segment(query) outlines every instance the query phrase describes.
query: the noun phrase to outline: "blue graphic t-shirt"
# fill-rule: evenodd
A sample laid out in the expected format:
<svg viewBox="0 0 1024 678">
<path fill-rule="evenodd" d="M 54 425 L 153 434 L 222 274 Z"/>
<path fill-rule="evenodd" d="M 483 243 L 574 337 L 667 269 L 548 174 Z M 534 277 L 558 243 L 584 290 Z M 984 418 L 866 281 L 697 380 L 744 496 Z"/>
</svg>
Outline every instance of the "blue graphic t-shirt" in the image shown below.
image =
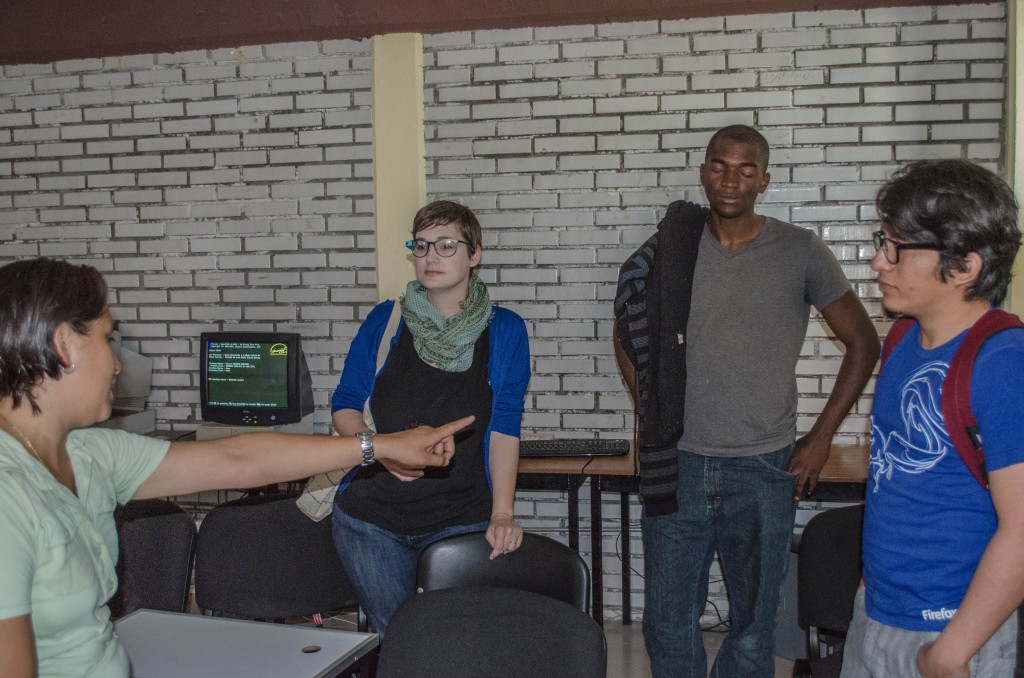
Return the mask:
<svg viewBox="0 0 1024 678">
<path fill-rule="evenodd" d="M 941 631 L 958 608 L 983 553 L 996 528 L 997 519 L 990 495 L 970 474 L 950 440 L 941 413 L 941 389 L 948 367 L 966 332 L 938 348 L 926 350 L 920 346 L 918 326 L 911 329 L 888 358 L 877 382 L 871 417 L 871 448 L 864 532 L 864 573 L 868 616 L 884 624 L 912 630 Z M 983 346 L 975 362 L 972 379 L 971 404 L 984 444 L 988 472 L 1024 461 L 1024 331 L 1009 330 L 990 338 Z"/>
</svg>

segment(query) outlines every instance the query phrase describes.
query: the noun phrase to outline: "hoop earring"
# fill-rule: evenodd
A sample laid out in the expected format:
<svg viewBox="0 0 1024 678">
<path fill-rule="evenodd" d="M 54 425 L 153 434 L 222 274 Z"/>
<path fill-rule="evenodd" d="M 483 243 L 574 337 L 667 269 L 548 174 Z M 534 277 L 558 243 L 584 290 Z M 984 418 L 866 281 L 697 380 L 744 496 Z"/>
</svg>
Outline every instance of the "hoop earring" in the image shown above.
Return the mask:
<svg viewBox="0 0 1024 678">
<path fill-rule="evenodd" d="M 66 365 L 62 367 L 63 374 L 68 375 L 73 373 L 76 371 L 77 367 L 76 363 L 73 360 L 70 365 Z"/>
</svg>

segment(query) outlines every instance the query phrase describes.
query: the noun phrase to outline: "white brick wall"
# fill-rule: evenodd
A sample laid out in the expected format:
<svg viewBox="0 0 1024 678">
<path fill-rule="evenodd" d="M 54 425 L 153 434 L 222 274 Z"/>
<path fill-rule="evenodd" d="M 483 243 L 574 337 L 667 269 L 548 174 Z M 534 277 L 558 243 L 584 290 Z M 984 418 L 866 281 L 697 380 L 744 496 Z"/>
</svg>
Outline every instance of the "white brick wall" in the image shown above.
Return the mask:
<svg viewBox="0 0 1024 678">
<path fill-rule="evenodd" d="M 523 422 L 528 434 L 630 437 L 633 417 L 612 357 L 609 322 L 617 266 L 649 234 L 670 199 L 702 199 L 696 171 L 712 131 L 734 121 L 758 126 L 772 143 L 772 185 L 759 210 L 817 231 L 838 255 L 859 294 L 884 330 L 868 262 L 874 191 L 897 164 L 922 157 L 968 157 L 1001 169 L 1006 41 L 1005 4 L 994 4 L 797 13 L 455 33 L 424 37 L 429 197 L 459 197 L 477 210 L 485 227 L 484 275 L 495 299 L 522 314 L 530 326 L 535 369 Z M 196 380 L 198 333 L 208 327 L 263 327 L 302 332 L 315 380 L 318 431 L 328 431 L 328 400 L 342 365 L 342 352 L 375 298 L 369 41 L 328 41 L 6 66 L 0 72 L 0 261 L 39 255 L 66 257 L 95 265 L 107 274 L 114 313 L 129 345 L 157 359 L 153 406 L 162 426 L 189 430 L 198 416 Z M 840 357 L 820 321 L 814 320 L 799 364 L 799 428 L 806 431 L 831 387 Z M 565 534 L 565 497 L 547 491 L 521 494 L 516 509 L 527 528 Z M 605 525 L 606 601 L 614 614 L 620 599 L 617 518 Z M 838 442 L 863 441 L 869 402 L 863 398 L 843 426 Z M 642 580 L 634 576 L 634 610 L 641 603 Z M 608 516 L 618 516 L 616 497 L 606 496 Z M 630 550 L 642 553 L 637 529 Z"/>
<path fill-rule="evenodd" d="M 370 150 L 370 41 L 331 41 L 210 51 L 80 60 L 3 68 L 0 88 L 0 258 L 42 255 L 69 257 L 95 265 L 109 275 L 112 307 L 128 345 L 158 359 L 151 405 L 162 425 L 189 430 L 198 416 L 196 380 L 198 332 L 211 326 L 272 328 L 302 332 L 316 376 L 318 430 L 328 431 L 328 399 L 341 366 L 342 350 L 375 297 Z"/>
</svg>

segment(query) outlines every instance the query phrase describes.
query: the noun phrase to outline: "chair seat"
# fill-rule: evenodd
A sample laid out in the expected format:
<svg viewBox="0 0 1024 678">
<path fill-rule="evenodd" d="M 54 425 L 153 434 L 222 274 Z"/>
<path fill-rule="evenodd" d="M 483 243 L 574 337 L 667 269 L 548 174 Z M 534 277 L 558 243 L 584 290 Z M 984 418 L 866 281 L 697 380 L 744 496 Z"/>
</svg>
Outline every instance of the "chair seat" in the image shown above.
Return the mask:
<svg viewBox="0 0 1024 678">
<path fill-rule="evenodd" d="M 517 589 L 472 586 L 428 591 L 414 596 L 403 603 L 392 616 L 382 644 L 377 678 L 508 678 L 518 676 L 533 678 L 604 678 L 606 674 L 606 641 L 601 627 L 585 613 L 570 605 L 547 596 Z"/>
</svg>

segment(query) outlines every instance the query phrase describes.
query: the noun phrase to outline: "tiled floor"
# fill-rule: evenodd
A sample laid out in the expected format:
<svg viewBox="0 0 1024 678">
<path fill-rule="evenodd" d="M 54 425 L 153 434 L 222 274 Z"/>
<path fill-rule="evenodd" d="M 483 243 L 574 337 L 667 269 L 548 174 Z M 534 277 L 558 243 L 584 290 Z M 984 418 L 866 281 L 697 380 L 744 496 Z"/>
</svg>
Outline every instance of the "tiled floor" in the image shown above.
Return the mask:
<svg viewBox="0 0 1024 678">
<path fill-rule="evenodd" d="M 651 678 L 650 667 L 642 635 L 642 624 L 636 621 L 629 625 L 624 625 L 618 620 L 607 620 L 604 625 L 604 629 L 608 644 L 607 678 Z M 356 630 L 356 622 L 354 612 L 324 619 L 324 625 L 329 628 L 337 628 L 347 630 Z M 709 667 L 720 644 L 725 637 L 725 633 L 705 632 L 704 637 Z M 776 678 L 790 678 L 792 674 L 792 661 L 776 657 Z M 307 620 L 290 620 L 299 623 L 311 623 Z"/>
<path fill-rule="evenodd" d="M 642 636 L 642 626 L 639 621 L 625 626 L 617 620 L 607 620 L 604 626 L 605 633 L 608 643 L 608 665 L 607 678 L 651 678 L 650 667 Z M 705 632 L 704 642 L 708 655 L 709 668 L 725 633 Z M 791 678 L 793 662 L 776 656 L 776 678 Z"/>
</svg>

